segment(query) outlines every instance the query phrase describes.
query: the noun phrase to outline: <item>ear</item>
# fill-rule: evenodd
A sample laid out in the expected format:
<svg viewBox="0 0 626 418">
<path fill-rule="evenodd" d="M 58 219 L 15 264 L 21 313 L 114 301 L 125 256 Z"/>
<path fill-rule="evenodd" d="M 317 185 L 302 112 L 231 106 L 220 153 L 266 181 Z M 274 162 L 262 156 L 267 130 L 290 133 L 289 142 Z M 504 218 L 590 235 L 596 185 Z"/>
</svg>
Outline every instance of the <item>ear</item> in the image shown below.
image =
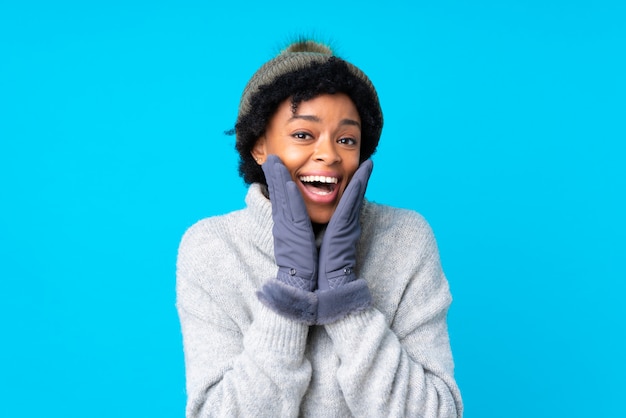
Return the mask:
<svg viewBox="0 0 626 418">
<path fill-rule="evenodd" d="M 256 142 L 251 151 L 251 153 L 255 161 L 260 165 L 264 163 L 267 157 L 266 140 L 265 136 L 261 136 Z"/>
</svg>

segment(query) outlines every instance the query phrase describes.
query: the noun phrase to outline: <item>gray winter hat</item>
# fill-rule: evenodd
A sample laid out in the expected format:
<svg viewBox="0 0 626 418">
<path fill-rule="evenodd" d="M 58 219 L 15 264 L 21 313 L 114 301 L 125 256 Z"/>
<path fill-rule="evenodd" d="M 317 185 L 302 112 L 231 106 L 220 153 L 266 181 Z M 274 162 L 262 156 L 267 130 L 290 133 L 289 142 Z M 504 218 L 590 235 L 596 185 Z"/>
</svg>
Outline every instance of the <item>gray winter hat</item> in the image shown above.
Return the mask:
<svg viewBox="0 0 626 418">
<path fill-rule="evenodd" d="M 313 64 L 322 64 L 327 62 L 331 57 L 335 56 L 332 50 L 326 45 L 310 40 L 300 40 L 291 44 L 273 59 L 265 63 L 252 77 L 247 84 L 243 92 L 240 103 L 238 118 L 239 120 L 251 111 L 251 98 L 258 93 L 261 86 L 270 85 L 280 76 L 299 70 L 303 69 Z M 373 97 L 378 101 L 378 97 L 375 89 L 369 78 L 358 68 L 349 62 L 342 60 L 346 64 L 353 75 L 364 82 L 371 91 Z"/>
</svg>

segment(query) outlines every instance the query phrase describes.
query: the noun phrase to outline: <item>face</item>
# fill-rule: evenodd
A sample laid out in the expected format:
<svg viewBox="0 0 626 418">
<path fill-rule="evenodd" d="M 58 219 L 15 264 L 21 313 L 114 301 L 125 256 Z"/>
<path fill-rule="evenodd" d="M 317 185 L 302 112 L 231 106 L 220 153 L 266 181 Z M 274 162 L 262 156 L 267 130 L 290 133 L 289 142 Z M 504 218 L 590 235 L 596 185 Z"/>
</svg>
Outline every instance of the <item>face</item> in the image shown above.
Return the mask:
<svg viewBox="0 0 626 418">
<path fill-rule="evenodd" d="M 359 165 L 361 142 L 361 121 L 357 110 L 351 99 L 345 94 L 325 94 L 299 104 L 295 113 L 292 112 L 291 99 L 284 101 L 269 121 L 264 135 L 259 138 L 252 151 L 253 157 L 261 165 L 269 154 L 277 155 L 284 163 L 301 192 L 312 222 L 320 224 L 328 223 L 346 187 Z"/>
</svg>

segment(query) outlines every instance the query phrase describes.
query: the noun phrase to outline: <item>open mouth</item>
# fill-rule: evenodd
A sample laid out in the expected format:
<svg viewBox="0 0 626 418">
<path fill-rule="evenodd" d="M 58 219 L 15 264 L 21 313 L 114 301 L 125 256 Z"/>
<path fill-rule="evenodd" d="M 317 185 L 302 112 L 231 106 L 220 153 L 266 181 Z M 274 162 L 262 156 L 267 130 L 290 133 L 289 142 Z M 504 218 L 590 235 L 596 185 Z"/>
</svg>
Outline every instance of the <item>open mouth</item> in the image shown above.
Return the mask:
<svg viewBox="0 0 626 418">
<path fill-rule="evenodd" d="M 338 182 L 338 178 L 334 177 L 320 176 L 300 176 L 299 179 L 308 192 L 316 195 L 323 196 L 332 194 L 337 186 Z"/>
</svg>

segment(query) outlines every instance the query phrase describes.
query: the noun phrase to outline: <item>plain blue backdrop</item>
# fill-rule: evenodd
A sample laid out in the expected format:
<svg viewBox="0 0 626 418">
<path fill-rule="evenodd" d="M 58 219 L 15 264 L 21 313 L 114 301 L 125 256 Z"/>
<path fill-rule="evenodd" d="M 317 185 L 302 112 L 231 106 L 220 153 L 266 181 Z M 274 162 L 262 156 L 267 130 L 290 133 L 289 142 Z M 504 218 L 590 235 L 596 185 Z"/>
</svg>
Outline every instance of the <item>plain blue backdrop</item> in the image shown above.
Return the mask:
<svg viewBox="0 0 626 418">
<path fill-rule="evenodd" d="M 420 211 L 433 225 L 454 299 L 448 322 L 467 417 L 611 417 L 624 416 L 625 372 L 625 222 L 626 10 L 624 1 L 482 1 L 318 2 L 100 1 L 0 1 L 0 276 L 1 282 L 0 417 L 179 417 L 184 415 L 184 369 L 181 338 L 175 307 L 175 259 L 179 238 L 194 221 L 242 207 L 245 188 L 237 173 L 233 138 L 222 133 L 234 125 L 240 92 L 253 72 L 298 33 L 312 34 L 332 42 L 339 54 L 361 67 L 378 87 L 386 122 L 367 195 L 370 200 Z"/>
</svg>

